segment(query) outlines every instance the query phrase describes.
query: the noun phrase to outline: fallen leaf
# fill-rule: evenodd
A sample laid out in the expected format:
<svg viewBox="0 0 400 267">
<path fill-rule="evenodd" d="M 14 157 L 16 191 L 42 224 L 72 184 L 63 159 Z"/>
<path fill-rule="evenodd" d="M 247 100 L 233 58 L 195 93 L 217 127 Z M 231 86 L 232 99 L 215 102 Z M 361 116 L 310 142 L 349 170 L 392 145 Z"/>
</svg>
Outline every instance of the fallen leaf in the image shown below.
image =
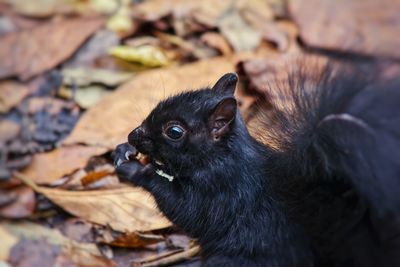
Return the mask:
<svg viewBox="0 0 400 267">
<path fill-rule="evenodd" d="M 107 22 L 106 24 L 107 28 L 115 32 L 120 33 L 129 33 L 133 31 L 135 26 L 133 21 L 131 17 L 130 1 L 125 0 L 121 1 L 120 1 L 118 10 L 114 12 L 112 16 L 109 17 Z"/>
<path fill-rule="evenodd" d="M 261 33 L 263 39 L 274 44 L 280 52 L 285 52 L 289 47 L 289 36 L 284 30 L 280 28 L 277 22 L 270 20 L 263 20 L 261 16 L 256 13 L 252 12 L 247 12 L 243 15 L 249 23 L 256 29 Z"/>
<path fill-rule="evenodd" d="M 215 52 L 207 47 L 200 47 L 178 36 L 170 34 L 168 34 L 160 32 L 156 32 L 155 34 L 158 38 L 159 40 L 165 44 L 171 45 L 179 47 L 180 50 L 176 52 L 173 58 L 184 57 L 185 54 L 189 54 L 194 57 L 198 59 L 202 59 L 214 56 L 216 55 L 216 53 L 210 53 L 210 51 Z"/>
<path fill-rule="evenodd" d="M 214 48 L 221 52 L 223 56 L 224 55 L 228 55 L 232 54 L 232 50 L 227 41 L 227 40 L 218 33 L 212 32 L 207 32 L 202 35 L 200 39 L 209 46 Z"/>
<path fill-rule="evenodd" d="M 149 1 L 145 1 L 135 6 L 133 10 L 133 16 L 142 20 L 149 21 L 155 21 L 170 14 L 174 8 L 181 8 L 184 4 L 184 6 L 189 5 L 193 5 L 189 1 L 181 0 L 151 0 Z"/>
<path fill-rule="evenodd" d="M 108 227 L 95 227 L 96 242 L 110 245 L 115 247 L 136 248 L 140 248 L 163 241 L 166 239 L 163 236 L 159 235 L 145 233 L 131 232 L 132 233 L 127 232 L 123 233 L 114 231 Z"/>
<path fill-rule="evenodd" d="M 135 262 L 140 263 L 140 266 L 145 267 L 167 266 L 170 265 L 180 262 L 184 260 L 187 260 L 192 258 L 200 253 L 200 247 L 197 245 L 186 250 L 180 251 L 176 251 L 168 252 L 164 254 L 158 255 L 156 257 L 152 256 Z"/>
<path fill-rule="evenodd" d="M 111 87 L 115 87 L 126 81 L 132 77 L 133 73 L 115 71 L 102 69 L 86 68 L 67 68 L 62 70 L 62 74 L 64 78 L 63 83 L 70 86 L 86 86 L 99 83 Z"/>
<path fill-rule="evenodd" d="M 11 252 L 8 261 L 11 265 L 16 267 L 25 266 L 32 266 L 51 267 L 55 266 L 55 263 L 59 254 L 61 254 L 61 250 L 58 246 L 52 245 L 45 239 L 33 240 L 21 239 L 11 250 Z"/>
<path fill-rule="evenodd" d="M 238 10 L 234 9 L 230 9 L 229 12 L 224 13 L 224 15 L 219 19 L 218 23 L 218 27 L 220 31 L 229 42 L 232 46 L 236 52 L 251 51 L 255 49 L 260 45 L 261 41 L 261 34 L 249 24 L 246 22 Z"/>
<path fill-rule="evenodd" d="M 16 237 L 11 234 L 5 229 L 0 225 L 0 234 L 1 238 L 0 247 L 0 262 L 3 261 L 7 260 L 9 257 L 10 252 L 12 248 L 16 243 L 17 245 L 18 240 Z"/>
<path fill-rule="evenodd" d="M 109 48 L 115 46 L 119 44 L 119 38 L 117 34 L 110 30 L 106 29 L 99 29 L 91 38 L 84 43 L 68 61 L 63 64 L 63 68 L 73 68 L 80 67 L 93 68 L 95 65 L 95 60 L 103 56 L 107 55 Z"/>
<path fill-rule="evenodd" d="M 44 195 L 54 203 L 73 215 L 91 222 L 106 226 L 110 226 L 113 230 L 121 232 L 142 232 L 165 228 L 172 225 L 161 213 L 156 207 L 154 200 L 151 195 L 139 188 L 129 186 L 121 188 L 105 190 L 85 191 L 71 191 L 49 188 L 40 187 L 36 185 L 26 177 L 24 175 L 16 174 L 17 178 L 21 179 L 35 190 L 35 191 Z"/>
<path fill-rule="evenodd" d="M 177 67 L 153 70 L 141 73 L 112 93 L 104 98 L 95 106 L 90 109 L 81 117 L 73 131 L 64 142 L 66 144 L 75 144 L 79 143 L 84 144 L 105 146 L 113 150 L 116 145 L 125 141 L 129 132 L 143 121 L 152 109 L 161 99 L 185 90 L 200 88 L 208 85 L 212 85 L 218 78 L 227 72 L 234 72 L 234 66 L 233 59 L 225 58 L 214 58 L 195 63 Z"/>
<path fill-rule="evenodd" d="M 18 76 L 20 79 L 25 80 L 51 69 L 65 60 L 72 55 L 79 46 L 103 24 L 103 18 L 77 18 L 52 22 L 35 28 L 31 30 L 8 34 L 0 39 L 0 62 L 3 62 L 0 66 L 0 78 L 12 76 Z"/>
<path fill-rule="evenodd" d="M 84 167 L 87 163 L 90 157 L 99 155 L 104 153 L 108 150 L 103 147 L 90 147 L 79 145 L 74 146 L 66 146 L 58 148 L 50 152 L 34 154 L 32 163 L 26 168 L 22 173 L 36 183 L 41 184 L 48 184 L 58 179 L 67 174 L 69 174 L 78 169 Z"/>
<path fill-rule="evenodd" d="M 33 214 L 36 202 L 34 193 L 32 189 L 28 187 L 24 186 L 21 186 L 14 188 L 7 193 L 15 192 L 17 198 L 7 205 L 0 207 L 0 216 L 7 218 L 18 219 L 27 217 Z"/>
<path fill-rule="evenodd" d="M 96 243 L 95 240 L 95 235 L 94 230 L 95 232 L 96 227 L 102 227 L 104 226 L 99 226 L 95 224 L 90 223 L 84 220 L 77 218 L 70 218 L 66 220 L 61 223 L 63 224 L 57 226 L 57 228 L 64 236 L 73 240 L 77 242 L 84 243 Z"/>
<path fill-rule="evenodd" d="M 13 121 L 5 119 L 4 119 L 0 121 L 0 143 L 4 143 L 3 144 L 17 137 L 19 134 L 21 130 L 21 125 Z"/>
<path fill-rule="evenodd" d="M 1 81 L 0 84 L 0 113 L 5 113 L 20 103 L 29 93 L 29 88 L 23 84 L 15 81 L 9 80 L 5 80 L 7 81 Z"/>
<path fill-rule="evenodd" d="M 18 239 L 31 240 L 46 240 L 47 244 L 58 246 L 61 248 L 61 252 L 76 264 L 80 266 L 116 266 L 111 262 L 103 257 L 95 244 L 81 243 L 74 241 L 64 236 L 57 230 L 48 228 L 32 223 L 2 223 L 0 226 L 0 232 L 5 232 Z"/>
<path fill-rule="evenodd" d="M 81 178 L 81 182 L 83 186 L 86 186 L 94 183 L 114 173 L 114 166 L 109 164 L 105 164 L 103 165 L 98 166 L 93 170 L 88 172 L 85 176 Z"/>
<path fill-rule="evenodd" d="M 85 109 L 89 108 L 97 103 L 105 96 L 109 94 L 109 91 L 102 86 L 92 85 L 90 86 L 84 87 L 80 87 L 75 93 L 74 98 L 75 102 L 82 108 Z"/>
<path fill-rule="evenodd" d="M 313 0 L 309 1 L 291 0 L 288 3 L 289 10 L 294 20 L 299 25 L 301 38 L 307 46 L 326 49 L 390 57 L 400 58 L 400 39 L 398 36 L 400 21 L 400 1 L 384 0 L 380 1 L 370 0 L 353 1 L 343 0 L 334 1 L 326 0 Z"/>
<path fill-rule="evenodd" d="M 66 0 L 38 0 L 34 1 L 14 0 L 4 0 L 1 2 L 5 2 L 11 5 L 13 10 L 20 14 L 28 16 L 42 18 L 54 15 L 56 13 L 67 13 L 71 11 L 71 7 L 70 2 L 72 1 Z"/>
<path fill-rule="evenodd" d="M 215 28 L 217 25 L 217 18 L 232 5 L 230 1 L 220 1 L 208 0 L 198 1 L 176 0 L 148 0 L 136 5 L 133 11 L 133 17 L 146 21 L 155 22 L 166 16 L 171 15 L 173 20 L 172 23 L 175 29 L 179 32 L 180 30 L 176 26 L 182 22 L 183 24 L 197 22 L 210 28 Z"/>
<path fill-rule="evenodd" d="M 138 63 L 150 67 L 157 67 L 164 66 L 169 64 L 169 60 L 161 49 L 155 46 L 147 45 L 137 47 L 123 46 L 117 46 L 110 49 L 109 53 L 114 56 L 124 60 Z"/>
<path fill-rule="evenodd" d="M 45 110 L 51 115 L 53 116 L 57 116 L 63 109 L 71 109 L 75 108 L 73 103 L 69 103 L 60 99 L 55 98 L 51 97 L 34 97 L 36 96 L 29 98 L 26 104 L 27 108 L 26 109 L 26 113 L 30 115 L 34 115 L 35 113 L 42 112 Z"/>
<path fill-rule="evenodd" d="M 17 27 L 14 23 L 10 17 L 4 15 L 0 17 L 0 36 L 13 32 L 17 31 Z"/>
</svg>

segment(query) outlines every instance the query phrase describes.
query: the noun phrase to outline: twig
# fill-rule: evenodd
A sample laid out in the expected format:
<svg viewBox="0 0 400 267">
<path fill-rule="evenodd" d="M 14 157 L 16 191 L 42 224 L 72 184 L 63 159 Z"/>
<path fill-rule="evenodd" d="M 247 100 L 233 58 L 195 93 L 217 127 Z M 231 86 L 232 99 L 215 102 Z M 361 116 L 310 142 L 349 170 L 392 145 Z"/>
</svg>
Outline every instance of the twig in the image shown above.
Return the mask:
<svg viewBox="0 0 400 267">
<path fill-rule="evenodd" d="M 160 259 L 145 263 L 142 264 L 141 267 L 156 267 L 169 265 L 175 263 L 192 258 L 198 254 L 201 248 L 197 245 L 187 250 L 173 254 L 170 256 L 164 257 Z"/>
</svg>

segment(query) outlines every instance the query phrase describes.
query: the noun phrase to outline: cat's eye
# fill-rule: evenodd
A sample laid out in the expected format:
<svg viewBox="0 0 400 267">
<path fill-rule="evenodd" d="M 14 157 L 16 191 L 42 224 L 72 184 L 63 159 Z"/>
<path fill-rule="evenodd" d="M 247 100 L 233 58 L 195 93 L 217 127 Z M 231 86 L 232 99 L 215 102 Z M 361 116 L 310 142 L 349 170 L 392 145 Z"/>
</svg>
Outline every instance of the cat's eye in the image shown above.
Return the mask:
<svg viewBox="0 0 400 267">
<path fill-rule="evenodd" d="M 164 130 L 166 136 L 173 140 L 178 140 L 182 138 L 185 133 L 185 131 L 181 126 L 177 125 L 172 125 L 168 127 Z"/>
</svg>

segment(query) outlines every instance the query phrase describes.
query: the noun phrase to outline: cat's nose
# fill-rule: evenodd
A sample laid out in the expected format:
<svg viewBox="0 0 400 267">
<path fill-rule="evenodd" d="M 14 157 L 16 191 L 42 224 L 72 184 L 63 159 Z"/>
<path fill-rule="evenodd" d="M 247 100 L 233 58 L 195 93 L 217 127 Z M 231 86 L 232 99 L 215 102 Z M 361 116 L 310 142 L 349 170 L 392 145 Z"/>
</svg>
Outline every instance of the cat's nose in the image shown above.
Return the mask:
<svg viewBox="0 0 400 267">
<path fill-rule="evenodd" d="M 144 127 L 140 126 L 136 128 L 128 135 L 128 143 L 132 145 L 132 146 L 136 146 L 141 143 L 141 141 L 144 139 L 145 133 Z"/>
</svg>

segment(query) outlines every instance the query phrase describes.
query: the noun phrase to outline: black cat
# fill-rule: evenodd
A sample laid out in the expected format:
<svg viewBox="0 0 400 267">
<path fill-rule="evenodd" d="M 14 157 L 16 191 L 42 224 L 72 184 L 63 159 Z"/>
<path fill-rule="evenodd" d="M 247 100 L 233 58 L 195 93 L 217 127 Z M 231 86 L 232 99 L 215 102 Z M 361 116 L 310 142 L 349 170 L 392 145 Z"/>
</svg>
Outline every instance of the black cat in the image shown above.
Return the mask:
<svg viewBox="0 0 400 267">
<path fill-rule="evenodd" d="M 276 108 L 272 116 L 275 121 L 262 138 L 272 140 L 275 146 L 262 145 L 250 135 L 237 109 L 237 104 L 233 95 L 237 81 L 236 74 L 225 74 L 213 87 L 183 93 L 160 102 L 139 127 L 129 134 L 127 143 L 119 145 L 114 152 L 114 160 L 119 177 L 145 189 L 154 196 L 161 211 L 175 224 L 198 241 L 201 246 L 204 266 L 400 266 L 400 137 L 400 79 L 385 81 L 379 78 L 373 79 L 360 69 L 343 67 L 339 70 L 327 66 L 317 79 L 299 71 L 288 79 L 289 90 L 284 93 L 291 104 L 286 108 Z M 129 159 L 139 152 L 142 157 L 140 161 Z"/>
</svg>

